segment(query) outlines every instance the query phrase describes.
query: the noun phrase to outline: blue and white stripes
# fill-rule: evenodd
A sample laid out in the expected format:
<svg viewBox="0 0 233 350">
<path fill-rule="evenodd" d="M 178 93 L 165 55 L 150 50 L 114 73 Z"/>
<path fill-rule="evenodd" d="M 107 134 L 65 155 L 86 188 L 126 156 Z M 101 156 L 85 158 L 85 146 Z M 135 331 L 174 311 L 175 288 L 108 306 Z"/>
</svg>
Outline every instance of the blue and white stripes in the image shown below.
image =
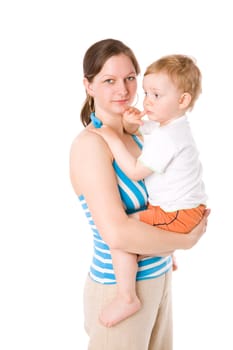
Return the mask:
<svg viewBox="0 0 233 350">
<path fill-rule="evenodd" d="M 89 223 L 93 236 L 93 257 L 89 272 L 91 278 L 97 282 L 104 284 L 114 284 L 116 283 L 110 251 L 108 246 L 102 239 L 96 227 L 86 202 L 85 198 L 82 194 L 79 198 L 81 204 Z M 147 202 L 147 192 L 143 181 L 133 181 L 124 174 L 115 161 L 112 162 L 117 176 L 119 192 L 127 214 L 129 214 L 146 208 Z M 172 265 L 171 257 L 150 257 L 139 261 L 138 266 L 137 280 L 151 279 L 162 275 L 170 269 Z M 134 140 L 139 144 L 139 138 Z"/>
</svg>

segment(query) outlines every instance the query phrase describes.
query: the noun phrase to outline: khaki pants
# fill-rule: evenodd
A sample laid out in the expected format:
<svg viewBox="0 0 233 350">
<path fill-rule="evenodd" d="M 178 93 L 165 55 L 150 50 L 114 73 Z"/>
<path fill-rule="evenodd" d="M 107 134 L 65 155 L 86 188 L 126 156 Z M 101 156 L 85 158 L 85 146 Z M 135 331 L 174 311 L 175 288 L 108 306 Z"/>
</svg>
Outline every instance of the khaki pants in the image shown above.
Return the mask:
<svg viewBox="0 0 233 350">
<path fill-rule="evenodd" d="M 172 311 L 171 288 L 171 281 L 172 271 L 169 272 L 157 278 L 137 282 L 137 293 L 142 303 L 142 307 L 137 313 L 111 328 L 107 328 L 101 325 L 98 320 L 98 316 L 102 307 L 111 301 L 114 297 L 116 293 L 116 285 L 103 285 L 93 281 L 88 277 L 85 285 L 84 296 L 84 305 L 85 327 L 87 333 L 89 337 L 89 343 L 88 350 L 172 350 Z"/>
</svg>

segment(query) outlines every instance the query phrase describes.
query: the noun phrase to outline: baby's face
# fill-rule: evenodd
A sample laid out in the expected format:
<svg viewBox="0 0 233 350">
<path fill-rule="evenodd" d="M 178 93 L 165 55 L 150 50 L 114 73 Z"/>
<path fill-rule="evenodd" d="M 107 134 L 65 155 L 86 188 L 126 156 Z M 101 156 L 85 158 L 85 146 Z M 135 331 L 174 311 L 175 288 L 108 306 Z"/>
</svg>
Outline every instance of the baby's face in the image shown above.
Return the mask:
<svg viewBox="0 0 233 350">
<path fill-rule="evenodd" d="M 170 121 L 180 116 L 184 113 L 180 108 L 180 101 L 182 94 L 180 90 L 176 86 L 171 79 L 167 74 L 162 72 L 145 75 L 143 81 L 143 87 L 145 94 L 143 105 L 149 119 L 159 122 L 162 125 L 166 124 Z"/>
</svg>

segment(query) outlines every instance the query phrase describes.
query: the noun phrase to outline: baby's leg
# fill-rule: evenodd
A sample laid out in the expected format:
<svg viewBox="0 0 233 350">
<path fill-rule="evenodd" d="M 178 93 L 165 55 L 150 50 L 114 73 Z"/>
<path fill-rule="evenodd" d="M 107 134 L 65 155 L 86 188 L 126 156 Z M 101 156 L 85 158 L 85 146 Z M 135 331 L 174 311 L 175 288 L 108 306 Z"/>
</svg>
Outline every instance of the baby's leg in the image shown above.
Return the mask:
<svg viewBox="0 0 233 350">
<path fill-rule="evenodd" d="M 103 309 L 100 315 L 100 320 L 103 325 L 107 327 L 111 327 L 127 318 L 139 310 L 141 306 L 140 300 L 138 298 L 136 294 L 136 275 L 138 267 L 137 262 L 137 255 L 127 253 L 116 249 L 112 249 L 111 251 L 115 275 L 116 275 L 117 285 L 117 294 L 113 301 Z"/>
</svg>

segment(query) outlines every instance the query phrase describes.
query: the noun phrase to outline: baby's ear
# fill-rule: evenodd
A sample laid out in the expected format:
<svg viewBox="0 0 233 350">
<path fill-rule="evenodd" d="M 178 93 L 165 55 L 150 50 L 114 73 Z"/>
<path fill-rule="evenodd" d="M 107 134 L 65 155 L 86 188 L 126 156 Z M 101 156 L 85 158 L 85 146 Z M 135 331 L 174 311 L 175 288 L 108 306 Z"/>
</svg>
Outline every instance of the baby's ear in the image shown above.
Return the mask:
<svg viewBox="0 0 233 350">
<path fill-rule="evenodd" d="M 191 102 L 192 98 L 191 94 L 187 92 L 184 92 L 180 97 L 179 101 L 180 109 L 187 109 L 189 106 Z"/>
</svg>

